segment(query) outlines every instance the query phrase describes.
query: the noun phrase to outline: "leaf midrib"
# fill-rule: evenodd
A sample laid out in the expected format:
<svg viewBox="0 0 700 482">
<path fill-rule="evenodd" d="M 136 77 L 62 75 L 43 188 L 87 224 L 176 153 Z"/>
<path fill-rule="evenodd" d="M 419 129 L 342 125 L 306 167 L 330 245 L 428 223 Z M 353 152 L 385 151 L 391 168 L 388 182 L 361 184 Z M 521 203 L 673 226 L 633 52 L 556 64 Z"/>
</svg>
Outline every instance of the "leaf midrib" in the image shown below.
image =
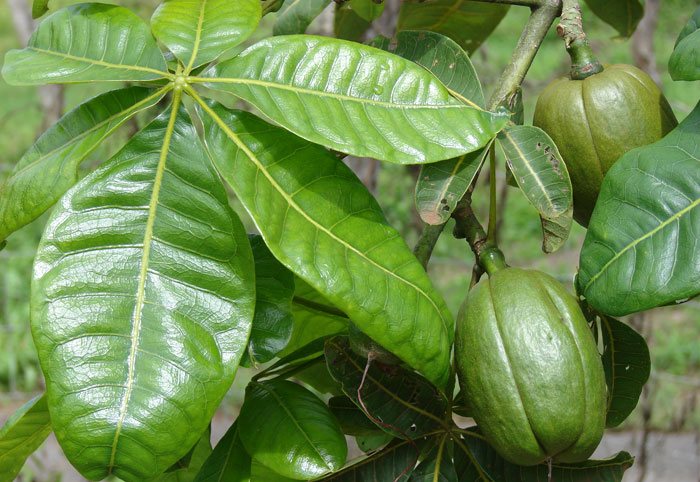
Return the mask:
<svg viewBox="0 0 700 482">
<path fill-rule="evenodd" d="M 207 0 L 200 0 L 200 10 L 198 18 L 198 21 L 195 32 L 195 37 L 192 51 L 190 59 L 185 70 L 185 75 L 187 75 L 192 69 L 198 53 L 200 47 L 203 24 L 204 17 L 207 4 Z"/>
<path fill-rule="evenodd" d="M 229 77 L 213 77 L 209 78 L 199 77 L 191 77 L 188 82 L 195 83 L 215 84 L 220 83 L 246 85 L 253 85 L 262 87 L 289 91 L 298 94 L 303 94 L 369 105 L 385 108 L 407 110 L 432 109 L 466 109 L 483 112 L 492 113 L 463 104 L 461 102 L 438 104 L 405 104 L 374 100 L 370 99 L 350 96 L 346 94 L 340 94 L 314 90 L 285 84 L 261 80 Z"/>
<path fill-rule="evenodd" d="M 144 236 L 143 251 L 139 272 L 139 278 L 136 296 L 136 300 L 132 316 L 131 345 L 127 363 L 128 369 L 125 390 L 119 410 L 119 418 L 116 425 L 108 468 L 108 474 L 112 474 L 114 467 L 119 438 L 126 417 L 127 409 L 134 386 L 136 356 L 138 352 L 143 309 L 145 302 L 145 286 L 149 268 L 150 249 L 153 239 L 153 231 L 161 186 L 176 120 L 178 115 L 181 98 L 181 90 L 175 90 L 172 102 L 170 118 L 164 136 L 159 160 L 156 170 L 150 202 Z"/>
<path fill-rule="evenodd" d="M 148 73 L 157 74 L 161 77 L 171 79 L 175 79 L 172 73 L 147 67 L 125 64 L 118 64 L 107 62 L 102 60 L 92 59 L 85 57 L 76 56 L 71 54 L 44 49 L 29 45 L 28 50 L 33 50 L 40 53 L 60 57 L 65 59 L 72 60 L 105 67 L 125 70 L 146 72 Z"/>
<path fill-rule="evenodd" d="M 445 333 L 449 337 L 449 329 L 441 310 L 427 293 L 413 283 L 390 270 L 368 257 L 356 248 L 335 235 L 312 218 L 296 204 L 269 173 L 256 156 L 207 104 L 203 100 L 194 90 L 188 88 L 188 92 L 195 100 L 212 118 L 226 134 L 228 138 L 232 140 L 260 170 L 279 194 L 284 198 L 286 202 L 311 224 L 341 245 L 372 265 L 409 286 L 430 302 L 440 319 Z"/>
<path fill-rule="evenodd" d="M 585 286 L 583 291 L 585 293 L 598 278 L 613 264 L 618 260 L 628 251 L 633 248 L 638 244 L 657 233 L 668 225 L 676 221 L 696 207 L 700 206 L 700 197 L 669 218 L 647 233 L 628 244 L 611 258 L 608 262 L 603 265 L 600 269 L 589 281 Z"/>
</svg>

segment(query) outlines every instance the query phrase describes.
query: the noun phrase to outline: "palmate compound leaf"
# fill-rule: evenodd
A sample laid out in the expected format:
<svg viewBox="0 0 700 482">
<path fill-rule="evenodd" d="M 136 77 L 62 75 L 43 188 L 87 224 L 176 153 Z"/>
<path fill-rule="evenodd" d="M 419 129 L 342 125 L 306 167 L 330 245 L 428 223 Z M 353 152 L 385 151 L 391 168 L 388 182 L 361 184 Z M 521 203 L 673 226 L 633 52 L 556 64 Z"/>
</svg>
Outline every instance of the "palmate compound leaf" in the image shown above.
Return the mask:
<svg viewBox="0 0 700 482">
<path fill-rule="evenodd" d="M 605 177 L 580 256 L 580 269 L 577 280 L 578 290 L 592 307 L 602 313 L 619 316 L 685 300 L 700 294 L 700 169 L 700 103 L 685 120 L 664 138 L 653 144 L 630 151 L 618 160 Z"/>
<path fill-rule="evenodd" d="M 48 223 L 36 257 L 32 290 L 32 331 L 47 384 L 47 393 L 53 428 L 67 458 L 87 478 L 100 479 L 112 474 L 127 481 L 156 477 L 183 456 L 199 439 L 232 381 L 249 336 L 254 305 L 254 269 L 251 251 L 243 226 L 228 205 L 225 189 L 216 175 L 186 112 L 178 108 L 180 96 L 176 91 L 172 112 L 163 114 L 133 138 L 110 162 L 78 183 L 60 201 Z"/>
<path fill-rule="evenodd" d="M 451 38 L 461 47 L 469 53 L 473 53 L 493 31 L 509 11 L 509 5 L 499 5 L 467 0 L 405 0 L 402 4 L 398 21 L 398 30 L 421 30 L 437 32 Z"/>
<path fill-rule="evenodd" d="M 12 50 L 7 53 L 2 73 L 6 81 L 12 85 L 38 85 L 50 83 L 67 83 L 97 81 L 145 81 L 156 80 L 171 76 L 167 71 L 165 60 L 147 24 L 128 9 L 112 5 L 87 3 L 67 7 L 57 11 L 42 21 L 32 36 L 27 47 L 20 50 Z"/>
<path fill-rule="evenodd" d="M 463 437 L 455 440 L 455 466 L 459 482 L 498 482 L 502 481 L 515 482 L 565 481 L 574 482 L 621 482 L 625 471 L 633 465 L 635 459 L 628 452 L 621 452 L 610 458 L 599 460 L 590 460 L 576 464 L 561 464 L 554 462 L 551 469 L 552 477 L 548 479 L 549 468 L 547 463 L 527 467 L 515 465 L 502 458 L 485 440 L 476 427 Z"/>
<path fill-rule="evenodd" d="M 303 34 L 315 18 L 319 16 L 324 9 L 330 4 L 331 0 L 286 0 L 278 13 L 276 21 L 273 28 L 273 35 L 282 35 Z"/>
<path fill-rule="evenodd" d="M 644 8 L 643 3 L 638 0 L 585 0 L 590 9 L 600 18 L 618 31 L 621 37 L 630 37 L 635 31 L 637 26 L 644 14 Z"/>
<path fill-rule="evenodd" d="M 637 405 L 643 387 L 649 378 L 651 365 L 649 349 L 643 337 L 632 328 L 619 320 L 605 316 L 601 316 L 597 319 L 601 326 L 602 339 L 604 349 L 602 358 L 608 392 L 606 427 L 615 427 L 619 425 L 627 418 Z"/>
<path fill-rule="evenodd" d="M 165 0 L 154 13 L 151 21 L 153 33 L 183 64 L 186 72 L 201 65 L 211 62 L 249 37 L 256 28 L 261 18 L 261 4 L 259 0 Z"/>
<path fill-rule="evenodd" d="M 433 73 L 448 89 L 452 95 L 467 105 L 483 108 L 484 96 L 480 82 L 468 55 L 459 45 L 449 38 L 438 33 L 422 31 L 403 31 L 398 33 L 394 39 L 378 38 L 374 40 L 373 45 L 417 63 Z M 447 222 L 460 199 L 464 196 L 479 170 L 488 152 L 488 147 L 455 158 L 423 165 L 416 186 L 415 196 L 417 209 L 422 220 L 429 224 L 441 224 Z"/>
<path fill-rule="evenodd" d="M 295 291 L 295 282 L 293 273 L 276 260 L 265 244 L 261 236 L 250 234 L 249 238 L 255 263 L 256 297 L 255 311 L 252 329 L 248 345 L 248 349 L 244 358 L 245 362 L 253 365 L 268 362 L 284 349 L 290 340 L 294 326 L 292 311 L 292 301 Z"/>
<path fill-rule="evenodd" d="M 62 117 L 57 123 L 44 133 L 16 164 L 7 180 L 0 187 L 0 240 L 4 240 L 9 235 L 37 218 L 55 203 L 78 179 L 78 167 L 112 132 L 136 114 L 156 104 L 165 94 L 165 88 L 157 91 L 139 87 L 128 87 L 99 95 L 77 107 Z"/>
<path fill-rule="evenodd" d="M 409 441 L 398 441 L 371 455 L 362 457 L 336 473 L 318 480 L 324 482 L 338 482 L 379 481 L 407 482 L 416 463 L 419 455 L 419 449 Z"/>
<path fill-rule="evenodd" d="M 669 60 L 669 72 L 674 80 L 696 81 L 700 79 L 700 6 L 698 8 L 679 35 L 673 52 Z"/>
<path fill-rule="evenodd" d="M 202 110 L 207 147 L 215 164 L 253 219 L 274 256 L 338 307 L 364 332 L 440 387 L 444 387 L 450 374 L 450 353 L 454 323 L 444 301 L 434 288 L 423 268 L 398 233 L 388 225 L 376 201 L 349 168 L 326 150 L 305 141 L 246 112 L 228 110 L 220 105 L 210 106 L 197 97 Z"/>
<path fill-rule="evenodd" d="M 51 422 L 47 406 L 46 395 L 40 395 L 31 400 L 18 409 L 0 428 L 0 482 L 12 482 L 19 473 L 28 457 L 40 447 L 51 431 Z"/>
<path fill-rule="evenodd" d="M 385 365 L 375 361 L 371 363 L 365 377 L 364 372 L 367 365 L 367 358 L 356 355 L 351 349 L 347 337 L 336 337 L 327 341 L 325 347 L 325 357 L 329 372 L 342 386 L 343 392 L 377 424 L 386 432 L 403 439 L 420 437 L 432 431 L 441 425 L 447 408 L 447 399 L 429 382 L 416 374 L 402 367 Z"/>
<path fill-rule="evenodd" d="M 311 392 L 299 385 L 289 381 L 277 379 L 263 382 L 251 382 L 246 389 L 246 397 L 238 419 L 240 429 L 239 434 L 244 446 L 254 459 L 283 476 L 295 479 L 304 479 L 315 478 L 339 469 L 345 462 L 347 455 L 347 445 L 338 422 L 325 404 Z"/>
<path fill-rule="evenodd" d="M 417 164 L 437 161 L 474 151 L 488 143 L 507 122 L 508 116 L 504 113 L 492 113 L 466 105 L 454 98 L 438 79 L 421 67 L 400 57 L 371 47 L 336 39 L 306 35 L 275 37 L 258 42 L 235 58 L 221 63 L 204 78 L 194 78 L 193 82 L 205 82 L 209 88 L 232 94 L 249 102 L 272 120 L 303 138 L 336 150 L 360 157 L 369 157 L 404 164 Z"/>
<path fill-rule="evenodd" d="M 567 168 L 553 140 L 540 128 L 532 126 L 511 125 L 498 134 L 498 143 L 504 152 L 507 163 L 515 181 L 530 202 L 539 212 L 543 230 L 543 252 L 550 253 L 556 251 L 563 245 L 569 235 L 573 221 L 573 192 Z"/>
</svg>

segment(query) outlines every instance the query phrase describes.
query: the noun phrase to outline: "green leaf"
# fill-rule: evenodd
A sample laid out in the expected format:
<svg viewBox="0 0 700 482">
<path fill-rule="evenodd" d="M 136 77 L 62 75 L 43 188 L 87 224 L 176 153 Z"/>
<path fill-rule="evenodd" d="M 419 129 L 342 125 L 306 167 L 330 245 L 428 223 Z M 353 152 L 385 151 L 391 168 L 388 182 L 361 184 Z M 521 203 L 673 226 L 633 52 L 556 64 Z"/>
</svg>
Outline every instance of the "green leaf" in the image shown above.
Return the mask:
<svg viewBox="0 0 700 482">
<path fill-rule="evenodd" d="M 324 9 L 330 4 L 331 0 L 286 0 L 279 12 L 273 28 L 273 35 L 282 35 L 303 34 L 315 18 L 319 16 Z"/>
<path fill-rule="evenodd" d="M 374 481 L 382 481 L 407 482 L 417 460 L 419 452 L 417 447 L 409 441 L 400 441 L 368 457 L 364 457 L 338 472 L 319 480 L 324 482 L 328 481 L 339 482 Z"/>
<path fill-rule="evenodd" d="M 336 337 L 326 342 L 325 355 L 328 368 L 331 374 L 342 386 L 344 393 L 376 423 L 381 420 L 380 427 L 385 431 L 401 438 L 418 438 L 430 432 L 441 424 L 447 408 L 447 400 L 439 391 L 426 380 L 399 366 L 388 366 L 375 361 L 371 363 L 363 384 L 362 379 L 368 359 L 359 356 L 352 352 L 346 337 Z M 361 399 L 357 396 L 361 385 Z"/>
<path fill-rule="evenodd" d="M 669 71 L 673 80 L 684 80 L 689 81 L 700 80 L 700 9 L 699 7 L 682 31 L 679 36 L 672 54 L 669 61 Z"/>
<path fill-rule="evenodd" d="M 369 22 L 373 21 L 381 16 L 384 10 L 385 4 L 383 0 L 349 0 L 350 6 L 359 17 Z"/>
<path fill-rule="evenodd" d="M 334 24 L 334 30 L 335 36 L 339 39 L 361 42 L 364 37 L 366 32 L 372 24 L 358 15 L 347 1 L 340 4 L 336 3 L 335 7 Z"/>
<path fill-rule="evenodd" d="M 284 477 L 268 468 L 257 460 L 253 459 L 251 467 L 250 481 L 255 482 L 291 482 L 295 480 L 290 478 Z M 247 478 L 245 482 L 248 482 Z"/>
<path fill-rule="evenodd" d="M 373 434 L 356 436 L 355 440 L 359 449 L 363 452 L 367 454 L 373 453 L 387 446 L 394 438 L 394 436 L 385 432 L 380 432 Z"/>
<path fill-rule="evenodd" d="M 247 353 L 250 360 L 254 363 L 265 363 L 273 358 L 286 347 L 291 337 L 293 328 L 292 305 L 295 289 L 294 275 L 276 260 L 265 244 L 261 236 L 249 236 L 255 263 L 256 297 L 255 314 Z"/>
<path fill-rule="evenodd" d="M 462 479 L 458 479 L 452 456 L 453 450 L 452 443 L 448 434 L 441 436 L 437 444 L 427 455 L 416 468 L 411 475 L 410 482 L 460 482 Z"/>
<path fill-rule="evenodd" d="M 210 88 L 230 93 L 249 102 L 275 122 L 305 139 L 345 153 L 405 164 L 433 162 L 474 151 L 487 144 L 508 121 L 505 113 L 491 113 L 465 105 L 453 98 L 438 79 L 414 63 L 375 48 L 326 37 L 300 35 L 270 38 L 257 43 L 233 59 L 219 64 L 208 79 L 195 79 L 196 83 L 204 80 Z"/>
<path fill-rule="evenodd" d="M 182 458 L 172 466 L 162 475 L 150 480 L 153 482 L 192 482 L 198 474 L 201 467 L 212 452 L 211 439 L 211 428 L 209 425 L 194 447 Z"/>
<path fill-rule="evenodd" d="M 185 66 L 185 72 L 189 72 L 194 68 L 209 63 L 247 39 L 257 27 L 262 13 L 260 0 L 165 0 L 155 11 L 151 20 L 153 33 Z"/>
<path fill-rule="evenodd" d="M 476 72 L 467 54 L 452 40 L 438 33 L 421 31 L 403 31 L 391 40 L 381 37 L 376 38 L 373 45 L 417 63 L 433 73 L 448 89 L 452 95 L 466 104 L 482 108 L 484 104 L 484 95 Z M 458 202 L 464 195 L 473 181 L 483 162 L 488 149 L 482 149 L 456 158 L 422 166 L 415 192 L 416 204 L 421 219 L 428 224 L 443 224 L 449 219 Z"/>
<path fill-rule="evenodd" d="M 103 93 L 84 103 L 62 117 L 57 123 L 44 133 L 16 164 L 11 174 L 0 188 L 0 240 L 36 219 L 55 203 L 78 179 L 78 167 L 112 132 L 136 114 L 156 104 L 165 94 L 165 90 L 155 91 L 138 87 L 132 87 Z"/>
<path fill-rule="evenodd" d="M 422 66 L 438 78 L 448 89 L 452 95 L 466 104 L 481 108 L 485 105 L 484 96 L 480 81 L 468 55 L 458 44 L 449 38 L 439 33 L 423 31 L 403 31 L 398 33 L 394 39 L 388 39 L 384 37 L 377 37 L 371 45 L 412 61 Z"/>
<path fill-rule="evenodd" d="M 163 114 L 131 140 L 111 161 L 79 182 L 62 199 L 49 220 L 35 260 L 32 290 L 32 332 L 46 381 L 53 428 L 67 458 L 86 478 L 101 479 L 110 474 L 129 480 L 151 478 L 160 474 L 184 455 L 200 437 L 231 384 L 248 339 L 254 307 L 254 266 L 244 227 L 229 206 L 226 191 L 209 162 L 186 111 L 178 108 L 180 97 L 176 91 L 172 112 Z"/>
<path fill-rule="evenodd" d="M 327 368 L 323 357 L 319 357 L 317 362 L 301 370 L 294 373 L 293 378 L 301 382 L 321 394 L 339 395 L 343 393 L 340 386 L 330 374 Z"/>
<path fill-rule="evenodd" d="M 234 423 L 229 429 L 203 464 L 195 479 L 195 482 L 249 482 L 250 478 L 251 464 L 251 458 L 245 450 L 240 439 L 238 428 L 238 424 Z"/>
<path fill-rule="evenodd" d="M 246 390 L 246 397 L 238 419 L 241 439 L 248 452 L 254 459 L 283 476 L 298 479 L 314 478 L 339 469 L 344 464 L 347 454 L 347 446 L 339 424 L 326 405 L 308 390 L 294 383 L 284 380 L 275 380 L 263 382 L 251 382 Z"/>
<path fill-rule="evenodd" d="M 27 48 L 20 50 L 10 50 L 6 55 L 2 73 L 8 83 L 14 85 L 37 85 L 51 83 L 67 83 L 97 81 L 145 81 L 161 79 L 169 76 L 164 58 L 146 23 L 128 9 L 112 5 L 100 4 L 81 4 L 67 7 L 55 12 L 41 22 L 29 41 Z"/>
<path fill-rule="evenodd" d="M 552 466 L 552 478 L 548 479 L 549 468 L 546 463 L 527 467 L 512 464 L 500 457 L 494 449 L 490 447 L 480 434 L 476 433 L 462 438 L 460 443 L 455 445 L 455 465 L 460 482 L 486 481 L 531 482 L 551 480 L 556 481 L 581 482 L 621 482 L 625 471 L 633 465 L 634 459 L 628 452 L 620 452 L 615 456 L 601 460 L 590 460 L 576 464 L 561 464 L 554 462 Z"/>
<path fill-rule="evenodd" d="M 621 37 L 630 37 L 634 32 L 639 22 L 642 18 L 644 14 L 644 5 L 638 0 L 585 0 L 592 11 L 600 18 L 618 31 Z"/>
<path fill-rule="evenodd" d="M 578 280 L 579 291 L 596 310 L 610 315 L 619 316 L 685 300 L 700 294 L 700 252 L 697 248 L 700 235 L 700 103 L 692 113 L 668 135 L 656 143 L 630 151 L 618 160 L 605 177 L 581 253 Z"/>
<path fill-rule="evenodd" d="M 423 30 L 436 32 L 444 35 L 452 39 L 471 55 L 495 29 L 508 12 L 510 6 L 506 5 L 485 4 L 476 1 L 460 0 L 405 0 L 402 4 L 398 21 L 398 30 Z"/>
<path fill-rule="evenodd" d="M 637 405 L 643 387 L 649 378 L 651 363 L 649 349 L 643 337 L 629 326 L 615 319 L 605 316 L 599 316 L 601 326 L 604 351 L 602 357 L 608 391 L 606 427 L 617 427 L 627 418 Z"/>
<path fill-rule="evenodd" d="M 421 171 L 415 189 L 416 206 L 421 219 L 428 224 L 437 225 L 446 223 L 450 218 L 458 203 L 468 190 L 482 166 L 492 144 L 490 144 L 481 150 L 452 159 L 421 166 Z"/>
<path fill-rule="evenodd" d="M 348 327 L 349 319 L 345 313 L 333 306 L 333 304 L 305 282 L 298 277 L 294 280 L 296 287 L 292 307 L 294 325 L 290 341 L 280 355 L 288 354 L 302 347 L 315 340 L 346 331 Z"/>
<path fill-rule="evenodd" d="M 50 433 L 52 429 L 45 395 L 40 395 L 27 402 L 12 415 L 0 429 L 0 482 L 12 482 L 19 473 L 28 457 L 41 446 Z"/>
<path fill-rule="evenodd" d="M 348 167 L 326 150 L 302 140 L 280 128 L 268 124 L 249 113 L 228 110 L 219 105 L 212 108 L 202 102 L 207 145 L 219 171 L 229 183 L 257 225 L 274 256 L 346 313 L 361 330 L 439 386 L 445 386 L 450 373 L 450 352 L 454 322 L 441 297 L 434 288 L 425 271 L 398 233 L 388 225 L 376 201 Z"/>
<path fill-rule="evenodd" d="M 363 436 L 374 435 L 378 433 L 383 433 L 380 428 L 369 419 L 355 403 L 348 396 L 335 396 L 328 400 L 328 405 L 331 411 L 340 423 L 343 433 L 354 436 Z"/>
<path fill-rule="evenodd" d="M 32 18 L 36 19 L 44 15 L 48 10 L 48 6 L 49 0 L 33 0 L 32 5 Z"/>
<path fill-rule="evenodd" d="M 571 183 L 566 166 L 554 142 L 544 131 L 537 127 L 512 125 L 503 130 L 498 136 L 498 141 L 505 154 L 508 166 L 516 182 L 527 198 L 540 214 L 543 230 L 543 251 L 547 253 L 553 252 L 560 248 L 569 236 L 573 220 L 573 197 Z"/>
</svg>

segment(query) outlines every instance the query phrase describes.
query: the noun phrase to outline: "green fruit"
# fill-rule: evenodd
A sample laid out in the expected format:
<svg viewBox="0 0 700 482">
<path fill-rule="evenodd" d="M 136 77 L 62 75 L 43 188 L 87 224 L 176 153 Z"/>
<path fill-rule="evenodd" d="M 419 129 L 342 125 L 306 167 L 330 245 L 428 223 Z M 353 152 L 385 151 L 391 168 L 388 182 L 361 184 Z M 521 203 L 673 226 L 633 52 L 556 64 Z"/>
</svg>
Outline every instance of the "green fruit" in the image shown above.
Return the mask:
<svg viewBox="0 0 700 482">
<path fill-rule="evenodd" d="M 606 387 L 601 359 L 585 318 L 574 297 L 567 292 L 559 282 L 544 273 L 516 268 L 504 268 L 478 283 L 470 292 L 457 320 L 456 358 L 459 380 L 475 419 L 489 443 L 507 460 L 518 465 L 535 465 L 551 457 L 556 461 L 570 463 L 587 460 L 602 439 L 606 413 Z"/>
<path fill-rule="evenodd" d="M 572 182 L 574 198 L 574 217 L 582 226 L 587 226 L 598 196 L 603 178 L 615 161 L 628 151 L 657 141 L 677 125 L 677 121 L 667 101 L 657 86 L 647 74 L 633 66 L 619 64 L 608 66 L 601 72 L 581 80 L 573 80 L 566 78 L 555 80 L 542 92 L 537 103 L 533 123 L 547 132 L 556 144 L 567 166 Z"/>
</svg>

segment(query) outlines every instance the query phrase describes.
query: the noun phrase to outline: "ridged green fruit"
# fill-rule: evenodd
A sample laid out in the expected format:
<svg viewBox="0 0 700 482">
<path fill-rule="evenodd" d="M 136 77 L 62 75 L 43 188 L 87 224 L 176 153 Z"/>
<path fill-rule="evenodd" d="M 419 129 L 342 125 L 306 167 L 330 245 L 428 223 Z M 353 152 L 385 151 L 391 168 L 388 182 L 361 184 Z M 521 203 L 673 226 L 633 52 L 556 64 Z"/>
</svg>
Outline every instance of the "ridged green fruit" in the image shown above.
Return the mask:
<svg viewBox="0 0 700 482">
<path fill-rule="evenodd" d="M 544 89 L 537 102 L 533 123 L 549 134 L 556 144 L 567 166 L 572 183 L 574 198 L 574 217 L 582 226 L 587 226 L 598 196 L 603 178 L 615 161 L 628 151 L 657 141 L 678 124 L 670 106 L 660 90 L 648 75 L 636 67 L 622 64 L 609 65 L 601 72 L 581 80 L 557 79 Z"/>
<path fill-rule="evenodd" d="M 556 280 L 542 272 L 505 267 L 478 283 L 469 293 L 457 321 L 456 356 L 458 376 L 474 418 L 488 441 L 503 458 L 517 465 L 535 465 L 551 457 L 556 461 L 570 463 L 587 460 L 599 444 L 604 431 L 606 411 L 606 387 L 601 359 L 585 318 L 574 297 Z"/>
</svg>

